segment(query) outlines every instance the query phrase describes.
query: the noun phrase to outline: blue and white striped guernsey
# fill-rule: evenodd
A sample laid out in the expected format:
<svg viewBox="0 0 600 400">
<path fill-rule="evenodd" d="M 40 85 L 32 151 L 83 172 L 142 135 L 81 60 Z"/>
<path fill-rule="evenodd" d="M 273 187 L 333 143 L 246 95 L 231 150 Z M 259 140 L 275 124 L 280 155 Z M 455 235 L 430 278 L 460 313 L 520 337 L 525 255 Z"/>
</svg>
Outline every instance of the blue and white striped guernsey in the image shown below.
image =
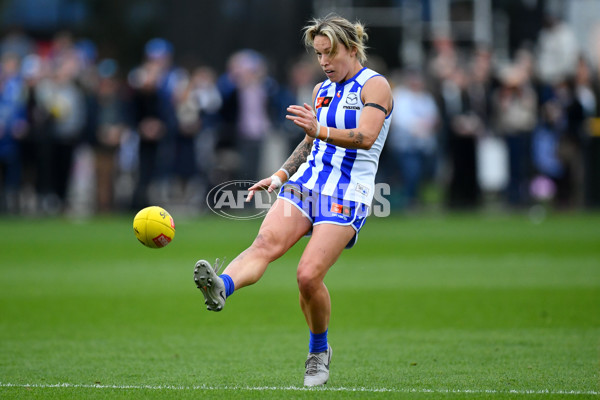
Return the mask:
<svg viewBox="0 0 600 400">
<path fill-rule="evenodd" d="M 348 149 L 334 145 L 318 139 L 314 140 L 311 152 L 306 161 L 290 179 L 303 185 L 312 190 L 340 199 L 359 202 L 370 206 L 373 198 L 375 176 L 377 171 L 379 158 L 387 136 L 391 119 L 391 113 L 386 119 L 376 140 L 370 150 L 354 149 Z M 323 126 L 344 129 L 356 129 L 364 105 L 361 99 L 361 91 L 368 79 L 380 75 L 374 71 L 364 67 L 352 78 L 342 83 L 334 83 L 329 80 L 325 81 L 318 90 L 314 105 L 319 123 Z"/>
</svg>

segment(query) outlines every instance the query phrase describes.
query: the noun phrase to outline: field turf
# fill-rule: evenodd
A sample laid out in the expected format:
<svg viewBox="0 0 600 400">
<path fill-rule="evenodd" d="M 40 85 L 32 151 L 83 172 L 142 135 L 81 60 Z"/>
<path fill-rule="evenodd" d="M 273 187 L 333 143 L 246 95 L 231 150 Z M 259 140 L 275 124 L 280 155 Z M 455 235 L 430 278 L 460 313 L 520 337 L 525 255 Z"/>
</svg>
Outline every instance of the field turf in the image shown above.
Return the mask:
<svg viewBox="0 0 600 400">
<path fill-rule="evenodd" d="M 295 267 L 306 239 L 273 264 L 259 283 L 233 294 L 222 313 L 207 312 L 191 275 L 196 259 L 233 258 L 252 242 L 260 221 L 232 221 L 215 217 L 191 218 L 174 214 L 178 230 L 174 241 L 164 250 L 145 249 L 134 237 L 129 216 L 76 221 L 65 219 L 0 219 L 2 246 L 0 250 L 0 398 L 111 398 L 123 399 L 252 398 L 567 399 L 597 399 L 600 395 L 600 214 L 553 215 L 535 224 L 526 215 L 492 216 L 481 214 L 369 218 L 355 248 L 345 252 L 326 278 L 334 306 L 329 336 L 333 349 L 330 381 L 325 389 L 302 389 L 303 366 L 307 350 L 308 331 L 298 305 Z"/>
</svg>

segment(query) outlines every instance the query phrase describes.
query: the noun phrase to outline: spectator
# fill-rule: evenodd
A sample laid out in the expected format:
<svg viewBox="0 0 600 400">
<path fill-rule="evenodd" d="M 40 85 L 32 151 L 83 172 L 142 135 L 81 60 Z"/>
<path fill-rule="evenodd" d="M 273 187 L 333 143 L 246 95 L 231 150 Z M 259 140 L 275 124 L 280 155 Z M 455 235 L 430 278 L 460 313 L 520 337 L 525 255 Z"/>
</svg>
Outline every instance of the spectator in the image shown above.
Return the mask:
<svg viewBox="0 0 600 400">
<path fill-rule="evenodd" d="M 150 185 L 156 180 L 158 166 L 157 161 L 159 144 L 167 132 L 167 125 L 162 116 L 159 90 L 160 66 L 151 60 L 147 60 L 143 65 L 131 73 L 129 79 L 132 90 L 133 129 L 137 132 L 139 139 L 137 181 L 132 200 L 132 209 L 140 209 L 150 205 L 149 196 Z"/>
<path fill-rule="evenodd" d="M 154 38 L 147 42 L 144 49 L 145 59 L 141 67 L 134 69 L 130 74 L 130 83 L 134 89 L 134 119 L 138 125 L 135 130 L 140 134 L 140 166 L 138 184 L 134 193 L 134 203 L 138 207 L 149 204 L 149 190 L 152 183 L 161 183 L 152 187 L 160 189 L 159 196 L 162 201 L 168 201 L 171 190 L 171 180 L 175 174 L 184 170 L 184 176 L 194 169 L 195 161 L 192 153 L 187 150 L 193 144 L 193 140 L 181 132 L 177 112 L 177 101 L 187 82 L 187 71 L 173 66 L 173 44 L 162 38 Z"/>
<path fill-rule="evenodd" d="M 18 209 L 18 198 L 21 180 L 21 154 L 20 143 L 27 131 L 25 97 L 26 92 L 24 83 L 20 73 L 20 64 L 19 57 L 13 53 L 4 53 L 0 62 L 0 212 L 16 213 Z"/>
<path fill-rule="evenodd" d="M 551 186 L 552 190 L 551 195 L 554 196 L 556 189 L 556 183 L 564 176 L 565 170 L 564 166 L 559 157 L 559 150 L 560 132 L 564 123 L 564 119 L 562 115 L 560 105 L 555 100 L 549 100 L 541 105 L 540 117 L 540 121 L 533 134 L 532 147 L 532 158 L 535 172 L 537 175 L 532 181 L 532 187 L 537 182 L 550 179 L 552 183 Z M 537 194 L 533 193 L 534 197 Z"/>
<path fill-rule="evenodd" d="M 395 156 L 401 173 L 403 186 L 402 203 L 410 208 L 418 205 L 419 188 L 425 179 L 433 175 L 437 146 L 437 134 L 438 110 L 433 96 L 425 90 L 423 77 L 415 70 L 410 70 L 405 72 L 403 84 L 393 89 L 394 108 L 389 140 L 391 148 Z"/>
<path fill-rule="evenodd" d="M 216 85 L 216 75 L 210 67 L 198 67 L 193 72 L 189 79 L 185 88 L 177 99 L 177 114 L 179 125 L 179 136 L 177 142 L 177 150 L 178 158 L 185 154 L 185 161 L 176 164 L 176 174 L 181 180 L 182 190 L 184 201 L 189 204 L 198 203 L 202 190 L 200 181 L 212 167 L 215 140 L 213 131 L 216 123 L 216 115 L 222 104 L 221 96 Z"/>
<path fill-rule="evenodd" d="M 492 73 L 493 54 L 487 47 L 480 45 L 474 51 L 471 57 L 468 69 L 470 78 L 467 87 L 467 93 L 473 112 L 481 122 L 481 132 L 477 140 L 477 154 L 478 182 L 482 191 L 487 195 L 496 193 L 503 188 L 503 179 L 506 175 L 506 166 L 503 157 L 504 143 L 494 134 L 491 126 L 492 112 L 492 92 L 497 84 Z"/>
<path fill-rule="evenodd" d="M 258 176 L 259 164 L 262 157 L 262 144 L 272 126 L 272 115 L 278 92 L 278 85 L 272 78 L 267 75 L 267 65 L 262 55 L 252 50 L 246 49 L 233 54 L 228 62 L 228 72 L 219 79 L 219 85 L 224 101 L 222 111 L 224 125 L 220 142 L 221 147 L 235 149 L 236 155 L 229 164 L 228 168 L 234 168 L 237 178 L 256 180 Z"/>
<path fill-rule="evenodd" d="M 592 117 L 596 116 L 598 103 L 593 87 L 592 72 L 590 66 L 585 58 L 581 56 L 578 61 L 577 68 L 575 74 L 575 95 L 577 99 L 582 106 L 585 117 Z"/>
<path fill-rule="evenodd" d="M 239 178 L 255 180 L 259 178 L 259 167 L 262 154 L 263 143 L 272 125 L 270 111 L 272 97 L 276 84 L 267 74 L 267 67 L 264 58 L 259 54 L 252 51 L 240 52 L 239 69 L 235 77 L 238 93 L 237 142 L 238 152 L 245 162 L 238 172 Z"/>
<path fill-rule="evenodd" d="M 92 141 L 94 145 L 96 180 L 96 210 L 102 213 L 114 212 L 114 193 L 117 175 L 117 159 L 119 147 L 127 128 L 127 119 L 125 113 L 125 103 L 121 83 L 118 77 L 118 65 L 116 61 L 111 59 L 104 59 L 97 66 L 99 80 L 97 87 L 95 106 L 93 110 L 95 115 L 94 134 Z"/>
<path fill-rule="evenodd" d="M 472 100 L 469 96 L 467 89 L 469 82 L 466 72 L 462 67 L 458 67 L 453 71 L 448 73 L 448 77 L 440 82 L 440 108 L 448 145 L 447 149 L 451 173 L 449 180 L 447 201 L 449 206 L 453 208 L 471 208 L 477 206 L 480 200 L 480 189 L 478 181 L 478 172 L 476 158 L 476 148 L 478 135 L 482 134 L 484 127 L 483 123 L 472 107 Z"/>
<path fill-rule="evenodd" d="M 585 109 L 577 96 L 575 82 L 572 78 L 558 84 L 554 88 L 555 98 L 559 105 L 564 119 L 564 123 L 560 132 L 559 151 L 559 156 L 564 167 L 565 171 L 561 179 L 557 180 L 557 206 L 564 208 L 569 208 L 581 204 L 583 197 L 583 150 Z"/>
<path fill-rule="evenodd" d="M 87 114 L 85 94 L 78 84 L 77 79 L 81 70 L 78 56 L 74 49 L 64 42 L 64 37 L 60 36 L 55 56 L 52 60 L 53 66 L 52 74 L 41 80 L 38 86 L 38 97 L 42 105 L 50 114 L 50 124 L 45 126 L 48 130 L 42 133 L 51 144 L 44 151 L 49 163 L 48 168 L 50 175 L 45 178 L 50 179 L 49 192 L 44 195 L 44 209 L 49 212 L 58 212 L 66 207 L 67 191 L 73 163 L 74 152 L 82 137 L 86 122 Z"/>
<path fill-rule="evenodd" d="M 537 45 L 536 64 L 537 74 L 542 83 L 549 86 L 559 83 L 574 73 L 577 63 L 579 55 L 579 47 L 574 33 L 570 27 L 555 14 L 548 11 L 544 17 L 544 25 L 539 34 Z"/>
<path fill-rule="evenodd" d="M 493 101 L 494 116 L 493 116 L 495 131 L 504 138 L 508 149 L 509 169 L 509 182 L 506 190 L 508 203 L 516 207 L 525 205 L 528 185 L 530 158 L 530 147 L 531 135 L 537 120 L 537 95 L 530 82 L 530 78 L 526 70 L 517 65 L 506 67 L 502 74 L 500 87 L 494 92 Z"/>
<path fill-rule="evenodd" d="M 29 54 L 23 60 L 21 68 L 25 86 L 27 130 L 25 137 L 21 143 L 22 167 L 23 171 L 21 212 L 32 214 L 37 212 L 42 193 L 50 191 L 49 187 L 44 191 L 42 184 L 44 175 L 48 169 L 48 161 L 44 156 L 44 147 L 49 147 L 49 140 L 46 144 L 44 133 L 48 131 L 48 126 L 50 119 L 50 112 L 43 107 L 38 96 L 38 86 L 44 72 L 44 60 L 36 54 Z M 50 178 L 44 181 L 49 182 Z"/>
</svg>

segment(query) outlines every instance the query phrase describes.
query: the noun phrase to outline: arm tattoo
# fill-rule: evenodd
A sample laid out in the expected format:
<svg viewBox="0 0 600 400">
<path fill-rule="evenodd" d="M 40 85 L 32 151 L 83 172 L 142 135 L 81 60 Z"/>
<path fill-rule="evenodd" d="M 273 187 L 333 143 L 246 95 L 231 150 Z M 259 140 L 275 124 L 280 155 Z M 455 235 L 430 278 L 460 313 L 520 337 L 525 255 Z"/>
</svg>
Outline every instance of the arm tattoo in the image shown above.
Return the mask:
<svg viewBox="0 0 600 400">
<path fill-rule="evenodd" d="M 284 164 L 282 168 L 287 170 L 291 176 L 297 171 L 300 165 L 306 161 L 311 150 L 312 144 L 307 142 L 306 140 L 302 140 Z"/>
<path fill-rule="evenodd" d="M 364 135 L 360 132 L 357 132 L 355 135 L 354 131 L 350 130 L 348 134 L 349 138 L 353 139 L 352 143 L 357 146 L 359 146 L 363 143 L 364 139 Z M 355 136 L 356 134 L 356 138 Z"/>
</svg>

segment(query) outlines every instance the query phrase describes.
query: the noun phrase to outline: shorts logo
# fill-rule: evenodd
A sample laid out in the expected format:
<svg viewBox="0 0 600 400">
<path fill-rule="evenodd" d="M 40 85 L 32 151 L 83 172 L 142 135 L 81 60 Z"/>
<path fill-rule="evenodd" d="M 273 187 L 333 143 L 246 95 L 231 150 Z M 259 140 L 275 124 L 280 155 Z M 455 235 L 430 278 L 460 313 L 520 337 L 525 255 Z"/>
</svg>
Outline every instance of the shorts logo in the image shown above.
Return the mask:
<svg viewBox="0 0 600 400">
<path fill-rule="evenodd" d="M 336 213 L 341 214 L 343 211 L 343 206 L 340 204 L 332 203 L 331 209 L 329 210 L 333 213 Z"/>
<path fill-rule="evenodd" d="M 338 217 L 346 221 L 348 220 L 351 215 L 351 210 L 350 206 L 347 206 L 335 203 L 332 203 L 330 210 L 330 212 L 334 213 Z"/>
<path fill-rule="evenodd" d="M 350 207 L 335 203 L 332 203 L 331 209 L 330 210 L 332 213 L 341 214 L 346 217 L 350 217 L 351 213 L 351 209 Z"/>
<path fill-rule="evenodd" d="M 316 100 L 316 107 L 317 109 L 323 107 L 329 107 L 330 104 L 333 98 L 334 97 L 318 97 Z"/>
</svg>

